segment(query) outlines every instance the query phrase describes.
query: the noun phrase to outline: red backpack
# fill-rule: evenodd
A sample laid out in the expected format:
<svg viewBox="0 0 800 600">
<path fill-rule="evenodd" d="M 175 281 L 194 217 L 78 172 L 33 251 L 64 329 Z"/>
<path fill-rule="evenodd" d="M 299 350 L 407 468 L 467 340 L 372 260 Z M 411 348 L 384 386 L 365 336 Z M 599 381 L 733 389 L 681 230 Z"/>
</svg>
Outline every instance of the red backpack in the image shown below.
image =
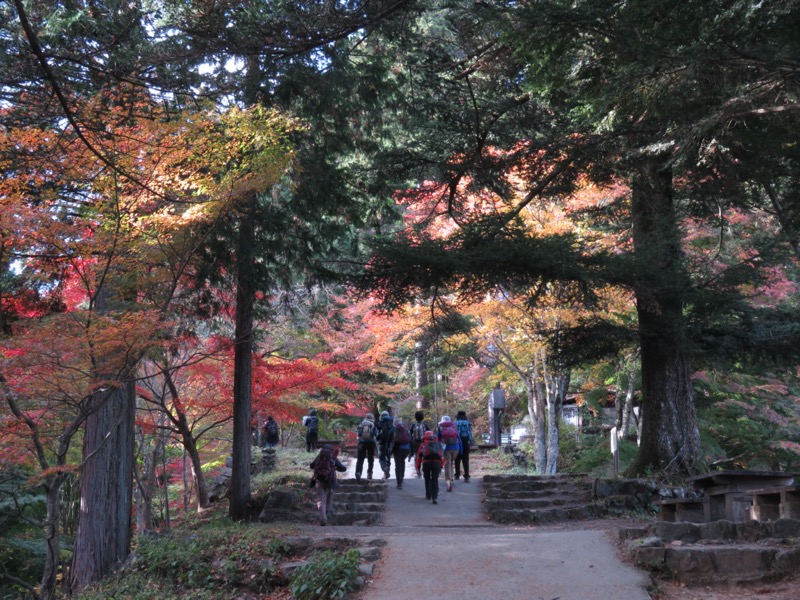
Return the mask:
<svg viewBox="0 0 800 600">
<path fill-rule="evenodd" d="M 411 441 L 411 437 L 409 433 L 403 424 L 397 424 L 395 427 L 395 439 L 394 443 L 398 445 L 403 444 L 409 444 Z"/>
<path fill-rule="evenodd" d="M 440 425 L 442 436 L 443 442 L 447 445 L 457 445 L 459 442 L 459 438 L 458 433 L 455 427 L 452 422 L 445 422 Z"/>
</svg>

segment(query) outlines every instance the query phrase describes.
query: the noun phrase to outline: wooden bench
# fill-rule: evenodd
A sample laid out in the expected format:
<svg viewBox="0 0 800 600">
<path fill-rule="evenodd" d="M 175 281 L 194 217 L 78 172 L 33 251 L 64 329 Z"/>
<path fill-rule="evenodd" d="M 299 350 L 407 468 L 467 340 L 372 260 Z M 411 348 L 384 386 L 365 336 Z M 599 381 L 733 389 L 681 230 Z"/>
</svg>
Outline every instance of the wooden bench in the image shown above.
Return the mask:
<svg viewBox="0 0 800 600">
<path fill-rule="evenodd" d="M 668 522 L 690 522 L 699 523 L 706 522 L 708 510 L 708 500 L 705 498 L 671 498 L 661 500 L 659 510 L 659 516 L 660 520 Z"/>
<path fill-rule="evenodd" d="M 748 503 L 750 519 L 760 521 L 770 521 L 782 518 L 800 519 L 800 485 L 786 485 L 784 486 L 774 486 L 751 490 L 736 497 L 737 501 Z"/>
</svg>

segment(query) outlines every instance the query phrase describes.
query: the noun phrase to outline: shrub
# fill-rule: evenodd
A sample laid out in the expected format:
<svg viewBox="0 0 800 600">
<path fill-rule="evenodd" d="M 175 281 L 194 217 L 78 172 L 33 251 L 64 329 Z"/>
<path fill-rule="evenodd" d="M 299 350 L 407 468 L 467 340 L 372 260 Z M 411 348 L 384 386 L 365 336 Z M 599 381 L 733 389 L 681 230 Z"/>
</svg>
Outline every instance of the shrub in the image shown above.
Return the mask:
<svg viewBox="0 0 800 600">
<path fill-rule="evenodd" d="M 294 599 L 301 600 L 311 600 L 343 598 L 348 592 L 354 590 L 360 561 L 360 556 L 356 550 L 350 549 L 343 555 L 338 555 L 334 552 L 327 550 L 315 554 L 309 562 L 296 570 L 292 573 L 290 588 Z"/>
</svg>

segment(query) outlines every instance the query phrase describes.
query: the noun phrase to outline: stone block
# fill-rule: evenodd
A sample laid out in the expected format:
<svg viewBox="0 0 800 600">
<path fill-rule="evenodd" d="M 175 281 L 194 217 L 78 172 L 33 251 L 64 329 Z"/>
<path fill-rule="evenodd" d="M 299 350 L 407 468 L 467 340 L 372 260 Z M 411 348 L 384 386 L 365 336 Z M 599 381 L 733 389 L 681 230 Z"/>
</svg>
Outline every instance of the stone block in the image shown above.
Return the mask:
<svg viewBox="0 0 800 600">
<path fill-rule="evenodd" d="M 789 539 L 800 538 L 800 522 L 796 519 L 790 519 L 782 518 L 772 523 L 772 537 L 783 539 Z"/>
<path fill-rule="evenodd" d="M 734 541 L 737 537 L 737 529 L 736 524 L 730 521 L 721 520 L 723 521 L 714 521 L 710 523 L 704 524 L 700 527 L 700 539 L 704 541 Z"/>
<path fill-rule="evenodd" d="M 713 556 L 716 573 L 723 576 L 741 580 L 760 576 L 770 569 L 776 551 L 769 548 L 753 548 L 729 547 L 727 548 L 713 548 Z"/>
<path fill-rule="evenodd" d="M 361 547 L 356 549 L 360 556 L 362 560 L 367 561 L 377 561 L 380 557 L 380 551 L 378 548 L 370 546 L 371 547 Z"/>
<path fill-rule="evenodd" d="M 689 582 L 696 582 L 709 581 L 715 577 L 715 567 L 712 554 L 708 549 L 700 548 L 679 548 L 666 548 L 664 558 L 668 572 L 672 573 L 678 580 Z"/>
<path fill-rule="evenodd" d="M 699 524 L 684 522 L 677 523 L 661 522 L 655 522 L 653 529 L 654 534 L 662 539 L 666 543 L 678 540 L 689 543 L 697 542 L 700 538 L 701 527 Z"/>
<path fill-rule="evenodd" d="M 775 555 L 772 567 L 773 571 L 781 575 L 795 575 L 800 569 L 800 547 L 783 550 L 778 550 Z"/>
</svg>

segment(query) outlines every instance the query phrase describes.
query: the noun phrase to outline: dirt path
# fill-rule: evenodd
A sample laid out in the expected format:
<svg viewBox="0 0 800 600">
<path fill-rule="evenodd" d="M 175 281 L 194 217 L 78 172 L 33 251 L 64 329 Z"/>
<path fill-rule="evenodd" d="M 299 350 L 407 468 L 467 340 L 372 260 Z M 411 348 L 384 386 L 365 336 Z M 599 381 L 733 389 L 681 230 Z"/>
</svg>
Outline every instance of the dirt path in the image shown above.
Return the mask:
<svg viewBox="0 0 800 600">
<path fill-rule="evenodd" d="M 564 530 L 499 526 L 486 521 L 481 504 L 482 496 L 480 479 L 476 477 L 470 482 L 456 481 L 452 493 L 441 490 L 437 506 L 426 500 L 423 481 L 412 477 L 406 480 L 403 490 L 397 490 L 393 479 L 388 482 L 388 495 L 384 523 L 380 533 L 388 542 L 373 578 L 359 598 L 366 600 L 394 600 L 405 595 L 420 596 L 420 584 L 437 597 L 453 597 L 462 600 L 490 600 L 496 598 L 507 600 L 610 600 L 618 598 L 629 600 L 651 600 L 646 588 L 650 578 L 618 559 L 614 545 L 605 531 L 594 529 L 578 529 Z"/>
</svg>

